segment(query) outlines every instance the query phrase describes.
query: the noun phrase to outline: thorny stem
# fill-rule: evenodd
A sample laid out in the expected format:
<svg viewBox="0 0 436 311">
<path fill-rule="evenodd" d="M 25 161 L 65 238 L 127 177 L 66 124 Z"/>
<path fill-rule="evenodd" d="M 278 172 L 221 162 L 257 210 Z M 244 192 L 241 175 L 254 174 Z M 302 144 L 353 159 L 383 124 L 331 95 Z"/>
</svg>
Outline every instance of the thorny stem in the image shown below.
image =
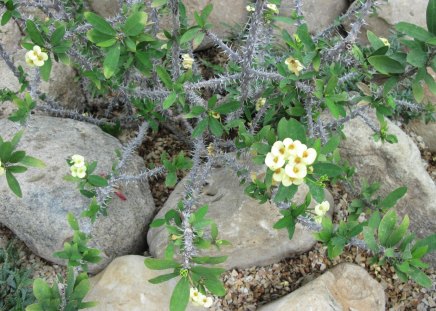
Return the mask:
<svg viewBox="0 0 436 311">
<path fill-rule="evenodd" d="M 172 37 L 177 39 L 180 34 L 180 28 L 179 5 L 179 0 L 169 0 L 169 6 L 171 11 L 172 19 Z M 179 58 L 180 54 L 180 46 L 177 40 L 174 39 L 172 45 L 172 76 L 174 81 L 178 79 L 180 75 L 180 62 Z"/>
</svg>

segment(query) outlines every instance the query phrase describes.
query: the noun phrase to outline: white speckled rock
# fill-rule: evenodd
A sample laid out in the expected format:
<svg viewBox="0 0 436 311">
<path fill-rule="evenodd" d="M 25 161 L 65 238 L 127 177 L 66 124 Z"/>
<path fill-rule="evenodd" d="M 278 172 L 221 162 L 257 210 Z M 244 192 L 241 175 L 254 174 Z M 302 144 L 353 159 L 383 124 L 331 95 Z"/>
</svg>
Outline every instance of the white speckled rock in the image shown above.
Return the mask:
<svg viewBox="0 0 436 311">
<path fill-rule="evenodd" d="M 28 154 L 44 161 L 48 166 L 42 170 L 30 169 L 25 173 L 16 176 L 22 188 L 23 198 L 19 199 L 11 193 L 4 178 L 0 178 L 0 222 L 14 232 L 36 254 L 50 261 L 61 264 L 66 262 L 53 256 L 53 252 L 63 249 L 63 243 L 71 239 L 73 233 L 66 221 L 67 212 L 71 212 L 77 216 L 89 205 L 89 200 L 82 196 L 76 188 L 75 184 L 64 181 L 63 176 L 69 174 L 69 168 L 64 159 L 74 154 L 82 154 L 88 162 L 99 161 L 95 174 L 110 172 L 115 155 L 115 150 L 121 148 L 120 143 L 113 137 L 105 133 L 96 126 L 72 120 L 38 116 L 32 116 L 27 129 L 20 144 L 20 149 L 25 150 Z M 98 218 L 91 231 L 93 238 L 91 245 L 100 249 L 103 255 L 103 260 L 91 268 L 93 272 L 101 270 L 114 258 L 121 255 L 134 253 L 143 250 L 147 227 L 154 213 L 154 203 L 147 183 L 132 183 L 121 191 L 127 196 L 127 201 L 122 201 L 115 195 L 108 209 L 108 216 Z M 15 132 L 15 124 L 5 119 L 0 119 L 0 136 L 9 140 Z M 143 160 L 134 155 L 126 171 L 135 175 L 144 168 Z"/>
<path fill-rule="evenodd" d="M 238 180 L 230 169 L 223 168 L 214 168 L 208 181 L 209 185 L 205 187 L 199 201 L 199 205 L 209 204 L 209 211 L 207 217 L 215 221 L 219 230 L 219 238 L 230 241 L 233 245 L 222 247 L 220 253 L 210 247 L 202 253 L 209 256 L 225 255 L 230 256 L 223 265 L 226 269 L 249 267 L 255 265 L 267 265 L 288 257 L 310 250 L 315 243 L 311 233 L 297 224 L 293 239 L 289 240 L 287 230 L 277 230 L 273 228 L 274 223 L 281 218 L 278 208 L 274 205 L 269 203 L 261 204 L 244 194 L 244 186 L 240 186 Z M 151 254 L 155 257 L 162 257 L 167 244 L 168 236 L 167 229 L 161 228 L 151 228 L 148 233 L 147 239 Z M 156 217 L 161 219 L 169 209 L 176 207 L 184 188 L 184 181 L 181 181 L 176 187 Z M 302 185 L 294 198 L 297 203 L 302 203 L 307 193 L 307 186 Z M 334 204 L 332 196 L 326 190 L 326 197 L 333 209 Z M 312 208 L 316 202 L 312 202 Z"/>
<path fill-rule="evenodd" d="M 405 22 L 412 23 L 427 29 L 426 24 L 426 10 L 428 1 L 420 0 L 412 2 L 408 0 L 391 0 L 387 1 L 381 1 L 379 9 L 377 11 L 377 15 L 371 16 L 367 19 L 367 25 L 363 29 L 360 36 L 360 40 L 365 43 L 367 43 L 366 30 L 370 30 L 379 36 L 388 38 L 390 34 L 390 29 L 391 31 L 398 22 Z M 350 9 L 354 8 L 358 3 L 356 0 L 350 7 Z M 346 23 L 346 28 L 348 28 L 350 24 Z"/>
<path fill-rule="evenodd" d="M 49 81 L 41 81 L 41 91 L 47 94 L 61 104 L 65 108 L 83 110 L 85 101 L 83 93 L 78 82 L 75 81 L 76 75 L 74 70 L 68 66 L 53 60 L 53 66 Z M 15 23 L 11 22 L 0 28 L 0 42 L 8 53 L 16 66 L 22 66 L 25 71 L 31 76 L 34 69 L 25 63 L 25 56 L 26 50 L 22 48 L 20 44 L 22 37 L 18 27 Z M 0 80 L 0 89 L 4 88 L 8 88 L 14 91 L 18 91 L 19 87 L 18 79 L 13 74 L 11 70 L 7 67 L 2 58 L 0 58 L 0 76 L 5 77 Z M 2 112 L 2 105 L 0 105 L 0 117 L 9 115 L 11 109 Z"/>
<path fill-rule="evenodd" d="M 376 281 L 362 268 L 356 265 L 347 263 L 343 263 L 333 268 L 319 277 L 293 292 L 282 298 L 259 308 L 258 311 L 298 311 L 302 310 L 321 311 L 381 311 L 385 310 L 385 294 L 382 286 Z"/>
<path fill-rule="evenodd" d="M 419 150 L 411 138 L 404 133 L 398 126 L 388 120 L 389 133 L 396 134 L 399 143 L 395 144 L 376 142 L 372 139 L 373 132 L 361 119 L 356 118 L 346 124 L 343 131 L 346 137 L 341 146 L 341 153 L 344 159 L 357 168 L 357 177 L 360 181 L 381 182 L 381 195 L 385 195 L 389 192 L 399 187 L 404 186 L 408 187 L 408 193 L 396 204 L 396 209 L 401 215 L 408 214 L 410 218 L 411 229 L 421 237 L 435 232 L 436 224 L 436 185 L 424 168 Z M 369 116 L 376 125 L 375 114 L 371 112 Z"/>
<path fill-rule="evenodd" d="M 165 282 L 160 284 L 151 284 L 147 280 L 172 271 L 168 270 L 151 270 L 144 266 L 144 260 L 146 257 L 131 255 L 117 258 L 103 271 L 91 279 L 91 289 L 85 300 L 98 302 L 97 306 L 88 310 L 95 311 L 158 311 L 169 310 L 170 297 L 176 281 Z M 205 309 L 188 304 L 186 311 L 199 311 Z"/>
</svg>

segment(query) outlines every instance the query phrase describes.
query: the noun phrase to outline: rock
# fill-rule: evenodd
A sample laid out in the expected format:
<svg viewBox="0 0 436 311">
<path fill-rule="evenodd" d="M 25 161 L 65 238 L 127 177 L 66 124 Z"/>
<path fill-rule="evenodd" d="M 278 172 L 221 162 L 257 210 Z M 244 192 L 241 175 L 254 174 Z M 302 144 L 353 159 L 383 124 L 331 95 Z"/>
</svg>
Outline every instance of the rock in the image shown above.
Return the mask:
<svg viewBox="0 0 436 311">
<path fill-rule="evenodd" d="M 40 86 L 40 90 L 47 94 L 58 102 L 65 108 L 83 110 L 85 99 L 79 83 L 75 81 L 76 75 L 74 70 L 68 66 L 53 60 L 53 68 L 48 82 L 42 81 Z M 25 54 L 27 51 L 21 47 L 20 42 L 22 37 L 17 25 L 12 22 L 10 22 L 4 26 L 0 27 L 0 42 L 13 61 L 16 67 L 21 65 L 28 75 L 32 77 L 34 68 L 25 63 Z M 20 86 L 17 79 L 1 57 L 0 64 L 0 76 L 6 76 L 9 78 L 0 80 L 0 89 L 9 88 L 13 91 L 18 91 Z"/>
<path fill-rule="evenodd" d="M 96 126 L 68 119 L 39 116 L 32 116 L 27 129 L 20 143 L 21 150 L 25 150 L 28 154 L 44 161 L 48 166 L 43 169 L 30 169 L 26 173 L 16 175 L 23 191 L 23 198 L 19 199 L 11 193 L 4 178 L 0 178 L 0 222 L 11 230 L 36 254 L 54 263 L 65 264 L 65 262 L 53 256 L 53 252 L 62 250 L 64 242 L 72 238 L 72 231 L 67 224 L 66 216 L 69 211 L 78 216 L 89 204 L 89 200 L 82 196 L 77 189 L 75 184 L 64 181 L 62 176 L 69 175 L 69 169 L 64 159 L 74 154 L 82 154 L 88 162 L 99 161 L 95 174 L 110 172 L 115 155 L 115 150 L 121 148 L 120 143 L 113 137 L 105 133 Z M 103 261 L 92 267 L 91 271 L 99 271 L 116 256 L 135 253 L 144 249 L 146 229 L 154 213 L 154 203 L 147 183 L 130 183 L 127 187 L 121 188 L 128 200 L 122 202 L 116 195 L 108 207 L 108 217 L 100 216 L 93 226 L 91 233 L 93 237 L 91 246 L 102 250 Z M 16 124 L 4 119 L 0 119 L 0 135 L 6 139 L 10 139 L 16 131 Z M 130 174 L 137 173 L 144 169 L 143 160 L 134 155 L 126 171 Z"/>
<path fill-rule="evenodd" d="M 148 280 L 169 272 L 165 271 L 150 270 L 145 266 L 144 261 L 146 257 L 131 255 L 117 258 L 103 271 L 96 276 L 90 279 L 91 283 L 91 289 L 84 301 L 94 301 L 98 302 L 98 306 L 88 309 L 94 311 L 135 311 L 150 310 L 148 311 L 168 310 L 172 291 L 175 285 L 173 281 L 156 284 L 149 283 Z M 187 311 L 201 310 L 205 308 L 195 307 L 191 304 L 188 304 Z"/>
<path fill-rule="evenodd" d="M 273 225 L 281 216 L 277 207 L 269 203 L 261 204 L 244 194 L 244 187 L 239 185 L 239 182 L 233 172 L 225 168 L 214 168 L 208 181 L 209 184 L 205 188 L 199 199 L 199 205 L 209 204 L 209 210 L 207 217 L 215 221 L 219 230 L 219 238 L 230 241 L 233 245 L 222 247 L 220 252 L 211 248 L 203 252 L 203 255 L 212 256 L 225 255 L 229 256 L 224 265 L 225 269 L 250 267 L 256 265 L 267 265 L 288 257 L 310 250 L 315 243 L 311 233 L 303 228 L 298 223 L 293 239 L 289 240 L 287 230 L 275 230 Z M 168 233 L 164 227 L 150 229 L 147 239 L 151 255 L 155 257 L 162 257 L 168 240 Z M 161 219 L 168 210 L 177 206 L 183 192 L 185 179 L 176 186 L 176 187 L 156 217 Z M 306 186 L 301 186 L 294 199 L 298 203 L 302 203 L 308 190 Z M 326 191 L 326 198 L 333 208 L 333 197 Z M 312 208 L 316 202 L 312 202 Z"/>
<path fill-rule="evenodd" d="M 339 16 L 347 10 L 348 4 L 346 0 L 304 0 L 302 10 L 310 32 L 316 34 L 332 24 Z M 282 0 L 280 11 L 282 15 L 289 17 L 295 8 L 294 4 L 294 0 Z M 297 28 L 288 24 L 278 23 L 280 27 L 288 30 L 292 34 Z"/>
<path fill-rule="evenodd" d="M 366 34 L 367 30 L 370 30 L 380 37 L 388 38 L 390 34 L 390 29 L 391 31 L 398 22 L 405 22 L 412 23 L 427 29 L 426 24 L 426 10 L 428 1 L 414 1 L 412 5 L 409 0 L 390 0 L 381 2 L 378 10 L 377 11 L 377 15 L 373 15 L 367 18 L 367 25 L 362 28 L 361 34 L 359 37 L 360 41 L 366 44 L 368 42 Z M 355 1 L 350 7 L 349 10 L 351 10 L 357 6 L 359 1 Z M 348 30 L 349 27 L 349 23 L 344 24 Z"/>
<path fill-rule="evenodd" d="M 431 121 L 427 123 L 421 120 L 415 120 L 406 125 L 407 127 L 419 136 L 423 138 L 423 141 L 428 149 L 432 152 L 436 152 L 436 121 Z M 427 85 L 424 85 L 424 97 L 423 104 L 428 104 L 433 105 L 434 109 L 436 109 L 436 94 L 433 94 Z M 427 69 L 428 72 L 433 78 L 436 82 L 436 74 L 430 66 Z"/>
<path fill-rule="evenodd" d="M 98 14 L 106 18 L 115 16 L 119 11 L 119 1 L 117 0 L 88 0 L 91 9 Z"/>
<path fill-rule="evenodd" d="M 214 26 L 211 30 L 221 38 L 228 38 L 236 25 L 244 26 L 247 21 L 247 15 L 246 6 L 251 2 L 246 0 L 241 0 L 237 1 L 231 0 L 222 0 L 218 1 L 204 0 L 186 0 L 184 2 L 188 18 L 190 23 L 194 22 L 194 12 L 202 10 L 207 5 L 212 3 L 214 7 L 212 12 L 209 18 L 209 22 Z M 303 3 L 303 9 L 310 31 L 314 33 L 322 30 L 326 27 L 333 23 L 336 18 L 346 11 L 348 5 L 346 0 L 305 0 Z M 106 17 L 112 16 L 117 12 L 119 7 L 117 0 L 89 0 L 91 8 L 98 13 Z M 283 0 L 280 10 L 282 16 L 289 16 L 294 8 L 294 0 Z M 206 38 L 197 50 L 205 49 L 212 46 L 212 42 Z M 292 33 L 297 28 L 284 23 L 278 23 L 279 27 L 286 29 Z M 171 25 L 167 17 L 163 19 L 161 27 L 171 30 Z"/>
<path fill-rule="evenodd" d="M 385 195 L 389 192 L 404 185 L 408 188 L 408 193 L 396 204 L 396 209 L 401 215 L 408 214 L 410 218 L 412 231 L 421 236 L 433 233 L 436 226 L 436 185 L 424 168 L 419 150 L 411 138 L 404 133 L 400 128 L 387 119 L 389 133 L 396 134 L 399 143 L 395 144 L 376 142 L 372 139 L 373 132 L 361 119 L 356 118 L 346 124 L 343 131 L 346 137 L 341 146 L 341 153 L 344 159 L 357 168 L 357 178 L 361 181 L 366 180 L 371 183 L 376 182 L 381 182 L 381 195 Z M 377 124 L 374 113 L 370 113 L 369 116 L 373 123 Z"/>
<path fill-rule="evenodd" d="M 343 263 L 338 265 L 314 280 L 284 297 L 276 301 L 263 306 L 258 309 L 260 311 L 291 311 L 296 310 L 331 311 L 336 311 L 341 310 L 346 311 L 350 310 L 369 311 L 380 311 L 385 310 L 385 296 L 383 287 L 368 274 L 365 269 L 353 264 Z"/>
</svg>

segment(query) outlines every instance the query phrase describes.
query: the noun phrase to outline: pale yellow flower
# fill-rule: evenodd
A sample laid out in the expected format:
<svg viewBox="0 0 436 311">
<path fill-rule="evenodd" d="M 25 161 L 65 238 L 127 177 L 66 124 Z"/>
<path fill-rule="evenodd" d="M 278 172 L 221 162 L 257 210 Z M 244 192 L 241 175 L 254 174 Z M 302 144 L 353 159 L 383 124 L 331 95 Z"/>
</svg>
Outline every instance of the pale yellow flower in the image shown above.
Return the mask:
<svg viewBox="0 0 436 311">
<path fill-rule="evenodd" d="M 388 39 L 382 37 L 378 38 L 383 42 L 384 45 L 390 47 L 390 43 Z"/>
<path fill-rule="evenodd" d="M 271 151 L 272 154 L 276 156 L 280 156 L 285 158 L 287 154 L 286 153 L 286 148 L 282 141 L 276 141 L 273 145 Z"/>
<path fill-rule="evenodd" d="M 314 213 L 318 216 L 324 216 L 330 208 L 330 205 L 328 201 L 324 201 L 321 203 L 316 205 L 314 209 Z"/>
<path fill-rule="evenodd" d="M 295 40 L 297 43 L 301 43 L 301 40 L 298 34 L 293 34 L 293 36 Z"/>
<path fill-rule="evenodd" d="M 252 5 L 247 5 L 246 7 L 246 11 L 249 12 L 254 12 L 255 11 L 255 7 Z"/>
<path fill-rule="evenodd" d="M 203 307 L 208 308 L 212 307 L 213 301 L 212 297 L 207 296 L 203 296 L 201 301 L 203 306 Z"/>
<path fill-rule="evenodd" d="M 43 53 L 41 49 L 39 46 L 35 45 L 32 50 L 28 51 L 25 56 L 26 63 L 32 66 L 36 66 L 40 67 L 43 66 L 45 61 L 48 60 L 48 54 L 44 52 Z"/>
<path fill-rule="evenodd" d="M 182 57 L 183 60 L 182 65 L 184 69 L 192 69 L 192 66 L 194 62 L 194 59 L 188 54 L 183 54 Z"/>
<path fill-rule="evenodd" d="M 85 158 L 83 156 L 76 154 L 71 157 L 71 158 L 74 163 L 73 165 L 78 168 L 81 167 L 85 166 Z"/>
<path fill-rule="evenodd" d="M 278 11 L 277 5 L 273 4 L 268 4 L 266 5 L 269 10 L 270 10 L 275 14 L 279 14 L 279 9 Z"/>
<path fill-rule="evenodd" d="M 287 157 L 297 155 L 303 152 L 305 147 L 305 145 L 304 145 L 298 140 L 293 141 L 292 139 L 288 138 L 287 138 L 283 140 L 283 145 L 284 143 L 287 153 Z"/>
<path fill-rule="evenodd" d="M 279 168 L 275 170 L 273 175 L 272 178 L 273 180 L 277 182 L 281 182 L 282 181 L 284 176 L 285 176 L 285 172 L 283 168 Z"/>
<path fill-rule="evenodd" d="M 214 110 L 211 114 L 212 117 L 216 119 L 220 119 L 220 114 L 218 112 L 214 112 Z"/>
<path fill-rule="evenodd" d="M 266 98 L 259 98 L 256 102 L 256 111 L 258 111 L 264 106 L 266 102 Z"/>
<path fill-rule="evenodd" d="M 73 165 L 73 166 L 70 167 L 71 173 L 71 174 L 73 177 L 84 178 L 86 175 L 86 166 L 78 167 L 77 167 Z"/>
<path fill-rule="evenodd" d="M 5 169 L 1 164 L 2 164 L 0 160 L 0 177 L 1 176 L 5 174 Z"/>
<path fill-rule="evenodd" d="M 300 61 L 292 57 L 288 57 L 285 61 L 285 63 L 288 67 L 289 70 L 293 72 L 297 77 L 301 71 L 305 68 L 301 63 Z"/>
<path fill-rule="evenodd" d="M 303 148 L 299 150 L 300 153 L 298 154 L 302 159 L 304 163 L 304 164 L 309 165 L 313 164 L 316 158 L 317 154 L 316 150 L 312 148 L 308 148 L 305 146 L 307 148 Z M 304 149 L 306 150 L 303 150 Z"/>
<path fill-rule="evenodd" d="M 306 166 L 302 163 L 300 164 L 287 164 L 285 167 L 285 173 L 290 177 L 296 179 L 303 179 L 307 174 L 307 170 Z"/>
<path fill-rule="evenodd" d="M 265 163 L 270 169 L 274 171 L 279 168 L 283 167 L 283 166 L 285 163 L 285 158 L 281 156 L 274 155 L 270 152 L 271 153 L 268 153 L 265 159 Z"/>
</svg>

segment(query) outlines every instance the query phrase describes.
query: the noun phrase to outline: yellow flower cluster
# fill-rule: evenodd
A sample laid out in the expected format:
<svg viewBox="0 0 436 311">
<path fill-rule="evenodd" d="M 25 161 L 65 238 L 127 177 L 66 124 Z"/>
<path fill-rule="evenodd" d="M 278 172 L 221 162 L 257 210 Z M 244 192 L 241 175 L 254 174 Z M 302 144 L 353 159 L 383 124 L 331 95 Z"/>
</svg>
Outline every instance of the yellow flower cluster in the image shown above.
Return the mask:
<svg viewBox="0 0 436 311">
<path fill-rule="evenodd" d="M 28 51 L 25 55 L 25 57 L 26 63 L 32 66 L 36 66 L 39 67 L 43 66 L 45 61 L 49 59 L 47 54 L 48 53 L 42 52 L 41 48 L 37 45 L 35 45 L 32 50 Z"/>
<path fill-rule="evenodd" d="M 212 297 L 207 297 L 209 296 L 204 295 L 195 288 L 191 288 L 190 291 L 190 299 L 193 304 L 197 306 L 202 306 L 206 308 L 210 308 L 212 306 L 213 302 L 213 301 Z"/>
<path fill-rule="evenodd" d="M 288 57 L 285 61 L 285 63 L 288 67 L 289 70 L 293 72 L 297 77 L 301 71 L 305 68 L 301 63 L 300 61 L 292 57 Z"/>
<path fill-rule="evenodd" d="M 192 69 L 192 66 L 194 62 L 194 59 L 188 54 L 183 54 L 182 56 L 183 62 L 182 60 L 182 65 L 184 69 Z"/>
<path fill-rule="evenodd" d="M 266 98 L 261 98 L 263 97 L 259 98 L 256 102 L 256 107 L 255 105 L 256 111 L 258 111 L 264 106 L 266 102 Z"/>
<path fill-rule="evenodd" d="M 315 206 L 314 211 L 314 212 L 316 216 L 314 218 L 315 222 L 320 223 L 322 222 L 322 219 L 330 208 L 330 205 L 328 201 L 323 201 L 322 203 Z"/>
<path fill-rule="evenodd" d="M 5 173 L 5 169 L 2 165 L 2 163 L 0 160 L 0 176 L 4 175 Z"/>
<path fill-rule="evenodd" d="M 84 178 L 86 175 L 86 169 L 85 160 L 83 156 L 79 155 L 73 155 L 71 158 L 73 164 L 70 168 L 71 172 L 71 174 L 73 177 Z"/>
<path fill-rule="evenodd" d="M 282 141 L 276 141 L 273 145 L 271 151 L 266 156 L 265 163 L 273 172 L 273 181 L 280 182 L 286 187 L 293 184 L 298 185 L 302 184 L 308 170 L 307 166 L 313 164 L 317 156 L 316 150 L 312 148 L 308 148 L 298 140 L 294 140 L 287 138 Z"/>
</svg>

